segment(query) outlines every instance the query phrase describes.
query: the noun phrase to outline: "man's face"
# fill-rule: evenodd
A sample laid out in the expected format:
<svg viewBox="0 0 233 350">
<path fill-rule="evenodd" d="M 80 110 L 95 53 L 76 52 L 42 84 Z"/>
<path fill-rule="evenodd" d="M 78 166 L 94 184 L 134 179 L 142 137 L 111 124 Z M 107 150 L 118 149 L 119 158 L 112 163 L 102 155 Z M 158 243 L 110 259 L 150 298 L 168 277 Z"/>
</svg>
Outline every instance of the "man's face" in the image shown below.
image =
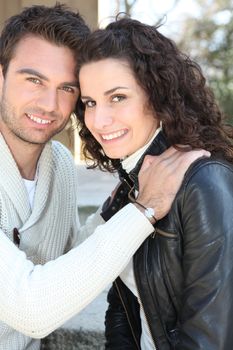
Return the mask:
<svg viewBox="0 0 233 350">
<path fill-rule="evenodd" d="M 31 144 L 37 144 L 41 146 L 64 128 L 68 121 L 70 115 L 74 109 L 78 95 L 77 80 L 75 72 L 76 64 L 72 51 L 66 47 L 53 44 L 39 37 L 31 35 L 21 39 L 16 48 L 13 55 L 4 78 L 1 73 L 0 82 L 0 129 L 8 144 L 16 141 Z"/>
</svg>

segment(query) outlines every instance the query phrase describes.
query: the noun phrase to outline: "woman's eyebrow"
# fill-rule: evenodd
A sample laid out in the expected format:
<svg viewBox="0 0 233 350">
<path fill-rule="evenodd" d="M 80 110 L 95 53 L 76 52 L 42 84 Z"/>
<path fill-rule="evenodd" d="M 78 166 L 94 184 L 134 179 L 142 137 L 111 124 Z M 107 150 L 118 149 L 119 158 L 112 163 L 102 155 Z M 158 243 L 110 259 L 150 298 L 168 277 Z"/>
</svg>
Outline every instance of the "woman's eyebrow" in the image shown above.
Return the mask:
<svg viewBox="0 0 233 350">
<path fill-rule="evenodd" d="M 115 87 L 104 92 L 105 97 L 106 96 L 112 93 L 113 93 L 119 89 L 128 89 L 128 87 L 118 86 L 116 87 Z M 81 95 L 81 98 L 84 99 L 91 99 L 91 97 L 89 96 Z"/>
<path fill-rule="evenodd" d="M 114 92 L 119 89 L 129 89 L 126 87 L 120 86 L 116 86 L 118 87 L 115 87 L 111 89 L 104 92 L 104 95 L 108 95 Z"/>
</svg>

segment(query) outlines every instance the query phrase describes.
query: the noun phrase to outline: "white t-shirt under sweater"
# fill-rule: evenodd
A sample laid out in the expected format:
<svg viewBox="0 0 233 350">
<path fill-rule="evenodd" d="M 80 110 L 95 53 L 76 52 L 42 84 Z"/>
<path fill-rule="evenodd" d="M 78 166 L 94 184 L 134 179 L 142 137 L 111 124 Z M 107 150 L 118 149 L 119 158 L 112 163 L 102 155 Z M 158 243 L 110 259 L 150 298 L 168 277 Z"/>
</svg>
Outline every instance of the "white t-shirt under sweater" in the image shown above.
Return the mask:
<svg viewBox="0 0 233 350">
<path fill-rule="evenodd" d="M 32 209 L 33 205 L 35 192 L 36 184 L 36 180 L 31 180 L 23 179 L 28 195 L 28 197 L 31 209 Z"/>
<path fill-rule="evenodd" d="M 155 346 L 150 334 L 148 323 L 146 319 L 144 311 L 140 301 L 134 275 L 133 264 L 133 258 L 131 258 L 129 263 L 119 276 L 124 283 L 132 292 L 137 298 L 140 305 L 140 313 L 142 332 L 140 341 L 141 349 L 144 350 L 154 350 Z M 122 166 L 124 170 L 128 173 L 134 168 L 141 157 L 146 150 L 160 131 L 162 128 L 158 128 L 153 136 L 147 144 L 130 156 L 126 158 L 122 161 Z"/>
<path fill-rule="evenodd" d="M 37 180 L 38 176 L 38 167 L 36 173 L 34 180 L 23 179 L 28 195 L 28 197 L 31 209 L 32 209 L 33 206 L 35 193 Z"/>
<path fill-rule="evenodd" d="M 45 146 L 38 163 L 39 170 L 32 211 L 28 199 L 28 194 L 22 178 L 8 147 L 0 133 L 0 150 L 1 156 L 0 179 L 0 326 L 0 350 L 40 350 L 40 339 L 50 333 L 80 311 L 98 295 L 107 285 L 117 277 L 127 264 L 144 239 L 153 231 L 153 227 L 140 211 L 132 204 L 127 205 L 105 224 L 98 213 L 90 217 L 84 227 L 80 228 L 79 224 L 77 206 L 77 169 L 74 164 L 70 152 L 58 142 L 50 142 Z M 19 249 L 12 243 L 14 227 L 20 231 L 20 244 Z M 93 233 L 84 243 L 71 250 L 71 246 L 82 240 Z"/>
</svg>

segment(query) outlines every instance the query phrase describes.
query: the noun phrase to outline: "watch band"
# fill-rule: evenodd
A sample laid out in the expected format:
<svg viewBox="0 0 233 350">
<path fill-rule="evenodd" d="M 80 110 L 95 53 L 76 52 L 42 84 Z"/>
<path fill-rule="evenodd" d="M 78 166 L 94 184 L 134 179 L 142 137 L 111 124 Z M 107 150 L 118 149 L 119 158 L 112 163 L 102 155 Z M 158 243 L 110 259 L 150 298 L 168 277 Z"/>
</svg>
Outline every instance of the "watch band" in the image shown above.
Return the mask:
<svg viewBox="0 0 233 350">
<path fill-rule="evenodd" d="M 153 226 L 157 221 L 157 219 L 155 217 L 155 213 L 154 209 L 150 207 L 146 207 L 140 203 L 136 201 L 132 202 L 145 210 L 143 212 L 143 213 Z"/>
</svg>

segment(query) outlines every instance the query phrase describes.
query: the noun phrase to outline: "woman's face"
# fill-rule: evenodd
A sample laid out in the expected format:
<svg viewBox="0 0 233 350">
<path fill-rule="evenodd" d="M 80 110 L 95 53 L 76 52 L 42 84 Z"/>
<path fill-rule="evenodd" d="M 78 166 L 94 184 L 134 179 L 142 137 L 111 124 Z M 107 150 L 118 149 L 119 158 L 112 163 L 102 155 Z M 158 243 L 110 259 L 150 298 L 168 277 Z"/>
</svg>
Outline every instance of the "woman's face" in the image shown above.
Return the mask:
<svg viewBox="0 0 233 350">
<path fill-rule="evenodd" d="M 85 106 L 85 124 L 92 134 L 102 147 L 106 155 L 110 158 L 122 158 L 132 154 L 147 143 L 153 135 L 158 126 L 158 122 L 154 114 L 148 107 L 146 95 L 144 91 L 138 84 L 129 66 L 125 61 L 117 59 L 105 59 L 100 61 L 85 64 L 80 71 L 80 77 L 81 99 Z"/>
</svg>

